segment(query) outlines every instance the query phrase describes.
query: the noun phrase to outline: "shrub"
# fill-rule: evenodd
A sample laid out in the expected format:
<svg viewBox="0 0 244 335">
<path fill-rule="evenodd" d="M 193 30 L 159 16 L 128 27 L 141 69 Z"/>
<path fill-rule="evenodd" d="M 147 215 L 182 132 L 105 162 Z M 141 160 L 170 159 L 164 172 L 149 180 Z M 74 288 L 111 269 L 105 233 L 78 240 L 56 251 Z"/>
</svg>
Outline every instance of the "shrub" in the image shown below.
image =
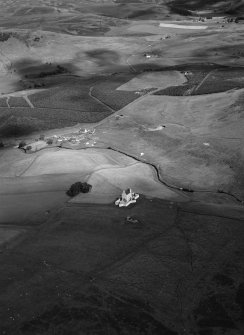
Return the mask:
<svg viewBox="0 0 244 335">
<path fill-rule="evenodd" d="M 0 142 L 0 148 L 3 148 L 4 146 L 3 142 L 1 140 Z"/>
<path fill-rule="evenodd" d="M 26 146 L 26 142 L 25 141 L 21 141 L 19 144 L 18 148 L 22 148 Z"/>
<path fill-rule="evenodd" d="M 92 186 L 85 182 L 77 182 L 73 184 L 72 184 L 70 188 L 66 193 L 68 196 L 73 197 L 79 194 L 80 193 L 87 193 L 91 190 Z"/>
<path fill-rule="evenodd" d="M 46 143 L 49 145 L 53 144 L 53 139 L 49 138 L 49 140 L 48 138 Z"/>
<path fill-rule="evenodd" d="M 26 148 L 27 151 L 32 149 L 32 146 L 30 145 L 29 144 Z"/>
</svg>

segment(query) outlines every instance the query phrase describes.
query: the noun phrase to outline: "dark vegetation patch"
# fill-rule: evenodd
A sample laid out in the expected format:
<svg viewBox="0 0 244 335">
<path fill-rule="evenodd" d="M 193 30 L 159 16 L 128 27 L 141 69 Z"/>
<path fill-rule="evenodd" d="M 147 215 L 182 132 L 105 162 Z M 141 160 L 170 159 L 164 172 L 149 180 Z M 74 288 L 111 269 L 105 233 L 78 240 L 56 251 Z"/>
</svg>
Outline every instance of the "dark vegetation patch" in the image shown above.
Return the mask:
<svg viewBox="0 0 244 335">
<path fill-rule="evenodd" d="M 13 64 L 13 68 L 17 70 L 15 71 L 21 76 L 22 80 L 35 80 L 42 79 L 48 77 L 61 75 L 69 73 L 74 73 L 72 72 L 76 71 L 76 67 L 70 63 L 62 63 L 60 64 L 48 62 L 44 63 L 34 60 L 26 58 L 27 59 L 22 59 L 14 63 Z"/>
<path fill-rule="evenodd" d="M 10 97 L 10 99 L 8 101 L 10 107 L 25 107 L 30 108 L 29 104 L 27 102 L 24 98 L 20 97 Z"/>
<path fill-rule="evenodd" d="M 225 1 L 219 0 L 193 0 L 195 1 L 189 0 L 174 0 L 168 3 L 172 13 L 177 13 L 181 14 L 184 15 L 184 10 L 190 11 L 210 10 L 213 14 L 230 14 L 234 15 L 239 14 L 244 12 L 244 6 L 243 2 L 237 1 L 233 1 L 229 0 Z M 182 12 L 180 13 L 179 10 L 181 11 L 182 9 Z"/>
<path fill-rule="evenodd" d="M 214 56 L 221 55 L 225 55 L 232 58 L 240 58 L 244 56 L 244 45 L 243 43 L 235 44 L 233 42 L 233 44 L 225 46 L 219 46 L 214 48 L 200 49 L 196 51 L 194 51 L 194 57 L 206 57 L 206 58 L 212 55 L 216 55 Z M 234 70 L 235 68 L 233 67 L 232 69 Z"/>
<path fill-rule="evenodd" d="M 122 298 L 117 298 L 110 296 L 96 290 L 95 295 L 78 295 L 79 299 L 75 304 L 64 304 L 56 305 L 35 319 L 22 325 L 21 330 L 23 334 L 33 334 L 38 332 L 38 334 L 52 334 L 54 329 L 58 329 L 60 334 L 71 334 L 70 331 L 77 334 L 81 332 L 87 334 L 99 334 L 104 335 L 108 334 L 108 328 L 110 334 L 125 334 L 146 335 L 150 334 L 161 335 L 177 335 L 175 332 L 170 330 L 151 316 L 146 305 L 139 301 Z"/>
<path fill-rule="evenodd" d="M 192 11 L 191 11 L 187 9 L 183 7 L 185 6 L 181 6 L 177 5 L 179 6 L 175 5 L 177 6 L 170 6 L 171 11 L 172 13 L 184 16 L 189 16 L 193 15 Z"/>
<path fill-rule="evenodd" d="M 122 19 L 135 19 L 139 20 L 154 19 L 161 19 L 165 18 L 166 14 L 165 6 L 161 5 L 155 6 L 155 3 L 140 3 L 140 7 L 138 9 L 138 3 L 128 2 L 124 3 L 117 3 L 117 5 L 105 5 L 102 7 L 99 6 L 94 9 L 97 13 L 97 14 L 110 17 L 114 17 Z"/>
<path fill-rule="evenodd" d="M 73 197 L 79 194 L 80 193 L 88 193 L 91 189 L 92 187 L 93 186 L 85 182 L 76 182 L 70 186 L 69 190 L 67 190 L 66 194 L 71 197 Z"/>
<path fill-rule="evenodd" d="M 178 70 L 181 70 L 185 75 L 188 81 L 184 84 L 179 86 L 172 86 L 165 89 L 159 91 L 154 94 L 157 95 L 180 96 L 189 95 L 200 95 L 216 93 L 224 92 L 233 89 L 239 89 L 244 88 L 244 68 L 220 67 L 214 68 L 212 65 L 207 68 L 198 69 L 189 67 L 182 70 L 179 66 Z"/>
<path fill-rule="evenodd" d="M 132 19 L 136 19 L 144 17 L 144 18 L 148 18 L 148 16 L 155 14 L 155 11 L 152 9 L 146 9 L 142 10 L 138 9 L 140 10 L 136 10 L 132 12 L 132 13 L 128 15 L 128 18 Z"/>
<path fill-rule="evenodd" d="M 27 70 L 31 73 L 30 74 L 26 74 L 25 77 L 27 79 L 33 79 L 44 78 L 50 76 L 58 75 L 61 74 L 65 74 L 69 72 L 66 68 L 60 65 L 54 65 L 50 63 L 48 63 L 42 66 L 38 66 L 38 68 L 32 67 Z"/>
<path fill-rule="evenodd" d="M 227 68 L 225 69 L 220 69 L 215 72 L 211 73 L 207 79 L 198 89 L 194 91 L 194 95 L 198 95 L 214 93 L 223 92 L 233 89 L 239 89 L 244 88 L 244 68 Z"/>
<path fill-rule="evenodd" d="M 0 42 L 4 42 L 8 40 L 9 38 L 13 36 L 13 33 L 11 32 L 0 32 Z"/>
</svg>

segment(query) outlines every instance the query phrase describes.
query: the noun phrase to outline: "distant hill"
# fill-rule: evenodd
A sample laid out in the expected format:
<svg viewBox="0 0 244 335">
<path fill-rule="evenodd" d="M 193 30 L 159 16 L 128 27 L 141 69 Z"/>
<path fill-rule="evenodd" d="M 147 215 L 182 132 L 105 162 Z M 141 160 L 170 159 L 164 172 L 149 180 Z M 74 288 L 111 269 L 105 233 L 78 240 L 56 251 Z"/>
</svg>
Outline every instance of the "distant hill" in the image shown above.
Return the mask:
<svg viewBox="0 0 244 335">
<path fill-rule="evenodd" d="M 184 15 L 184 12 L 190 11 L 195 12 L 207 11 L 213 14 L 234 15 L 238 16 L 240 15 L 244 15 L 244 0 L 194 0 L 196 1 L 188 0 L 174 0 L 166 2 L 170 8 L 172 13 L 176 13 Z"/>
</svg>

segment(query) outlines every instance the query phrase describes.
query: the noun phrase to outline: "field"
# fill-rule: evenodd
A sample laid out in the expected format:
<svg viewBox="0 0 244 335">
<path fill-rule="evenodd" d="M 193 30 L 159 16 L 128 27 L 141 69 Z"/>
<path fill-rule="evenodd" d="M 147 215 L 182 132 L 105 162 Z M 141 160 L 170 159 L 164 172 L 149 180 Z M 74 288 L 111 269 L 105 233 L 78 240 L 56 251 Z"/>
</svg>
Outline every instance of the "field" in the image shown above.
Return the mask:
<svg viewBox="0 0 244 335">
<path fill-rule="evenodd" d="M 203 71 L 196 71 L 194 68 L 193 71 L 189 67 L 186 71 L 186 76 L 188 80 L 186 84 L 179 86 L 172 86 L 154 93 L 156 95 L 181 96 L 188 95 L 197 95 L 210 94 L 229 91 L 228 90 L 244 88 L 244 73 L 243 68 L 236 69 L 231 68 L 213 69 L 212 65 L 209 70 Z"/>
<path fill-rule="evenodd" d="M 129 81 L 134 75 L 128 74 L 123 74 L 121 75 L 117 75 L 104 82 L 95 85 L 92 91 L 92 95 L 103 103 L 111 108 L 116 111 L 121 109 L 138 98 L 138 95 L 134 91 L 130 91 L 120 90 L 119 87 L 125 82 Z"/>
<path fill-rule="evenodd" d="M 243 1 L 119 0 L 0 0 L 0 263 L 0 335 L 243 335 L 244 257 L 243 241 L 244 233 L 244 173 L 243 128 L 244 84 Z M 118 208 L 114 202 L 127 187 L 139 194 L 139 199 L 129 207 Z M 90 191 L 71 197 L 66 193 L 75 182 L 88 182 L 91 186 Z"/>
<path fill-rule="evenodd" d="M 189 213 L 178 207 L 159 200 L 148 201 L 144 200 L 136 206 L 123 211 L 111 206 L 92 206 L 81 207 L 67 206 L 58 213 L 52 213 L 47 222 L 46 229 L 39 233 L 28 234 L 28 238 L 20 244 L 18 253 L 9 251 L 7 257 L 1 254 L 2 269 L 0 279 L 5 291 L 1 293 L 1 331 L 8 331 L 13 333 L 17 330 L 24 334 L 51 334 L 55 328 L 63 335 L 71 330 L 89 333 L 107 333 L 107 329 L 114 333 L 125 332 L 133 334 L 148 333 L 176 335 L 185 327 L 189 334 L 192 328 L 202 333 L 215 332 L 222 328 L 238 333 L 239 321 L 242 311 L 241 307 L 243 259 L 241 251 L 243 231 L 243 223 L 239 221 Z M 142 224 L 139 228 L 123 224 L 126 215 L 137 217 Z M 55 225 L 49 224 L 54 220 Z M 234 267 L 238 263 L 238 270 Z M 49 297 L 47 306 L 47 292 Z"/>
<path fill-rule="evenodd" d="M 131 187 L 133 191 L 149 198 L 160 198 L 170 200 L 187 201 L 180 195 L 178 195 L 170 190 L 162 184 L 158 182 L 155 172 L 151 167 L 141 163 L 135 163 L 129 166 L 121 167 L 107 167 L 106 169 L 102 168 L 92 173 L 87 182 L 93 186 L 90 194 L 86 196 L 81 194 L 70 201 L 73 203 L 78 203 L 85 204 L 89 203 L 108 204 L 113 203 L 118 196 L 120 196 L 123 190 Z"/>
<path fill-rule="evenodd" d="M 9 102 L 10 108 L 0 107 L 0 117 L 3 121 L 0 127 L 0 135 L 8 137 L 13 136 L 18 136 L 30 133 L 34 131 L 69 126 L 79 123 L 84 123 L 97 122 L 101 120 L 105 117 L 111 114 L 110 109 L 96 101 L 89 96 L 89 83 L 84 84 L 82 80 L 73 79 L 68 77 L 66 81 L 68 83 L 52 87 L 29 96 L 29 99 L 34 108 L 31 108 L 23 98 L 17 97 L 10 97 Z M 1 98 L 2 105 L 5 105 L 5 100 Z M 49 84 L 53 82 L 48 80 Z"/>
<path fill-rule="evenodd" d="M 10 99 L 8 101 L 10 107 L 24 107 L 28 108 L 30 107 L 28 103 L 23 98 L 19 97 L 10 97 Z"/>
<path fill-rule="evenodd" d="M 243 158 L 241 150 L 243 119 L 241 115 L 241 107 L 236 107 L 236 112 L 228 119 L 224 119 L 227 117 L 229 108 L 241 100 L 242 92 L 232 91 L 225 95 L 221 93 L 209 95 L 207 100 L 204 96 L 180 97 L 164 97 L 152 95 L 146 96 L 119 112 L 125 117 L 117 118 L 111 118 L 96 128 L 97 143 L 101 142 L 123 151 L 125 147 L 127 153 L 140 159 L 143 152 L 142 160 L 153 163 L 158 166 L 162 179 L 172 185 L 176 185 L 199 191 L 217 191 L 222 190 L 242 198 L 242 190 L 243 180 L 240 171 L 241 162 Z M 150 129 L 159 129 L 154 131 Z"/>
<path fill-rule="evenodd" d="M 117 90 L 128 91 L 135 91 L 133 92 L 140 90 L 156 88 L 165 88 L 172 85 L 174 83 L 178 82 L 178 84 L 182 84 L 185 80 L 185 77 L 180 73 L 176 71 L 163 71 L 161 72 L 152 72 L 140 74 L 124 84 L 117 88 Z"/>
<path fill-rule="evenodd" d="M 109 111 L 82 111 L 66 109 L 38 108 L 18 108 L 4 109 L 0 108 L 0 118 L 5 121 L 0 125 L 0 136 L 4 137 L 23 136 L 31 134 L 34 131 L 51 129 L 56 128 L 60 128 L 75 125 L 78 123 L 88 123 L 97 122 L 101 120 L 105 117 L 111 114 Z"/>
<path fill-rule="evenodd" d="M 0 101 L 0 107 L 7 107 L 6 98 L 1 98 Z"/>
</svg>

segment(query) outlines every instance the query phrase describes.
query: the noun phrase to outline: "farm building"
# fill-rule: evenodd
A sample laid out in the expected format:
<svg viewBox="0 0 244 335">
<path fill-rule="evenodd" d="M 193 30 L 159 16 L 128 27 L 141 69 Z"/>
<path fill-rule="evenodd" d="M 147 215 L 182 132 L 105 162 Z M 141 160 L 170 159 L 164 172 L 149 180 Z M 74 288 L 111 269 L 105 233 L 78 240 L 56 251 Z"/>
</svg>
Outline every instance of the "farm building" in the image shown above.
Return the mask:
<svg viewBox="0 0 244 335">
<path fill-rule="evenodd" d="M 134 193 L 129 187 L 128 189 L 124 190 L 123 191 L 121 197 L 119 198 L 115 201 L 115 205 L 119 206 L 120 207 L 126 207 L 131 204 L 134 203 L 136 203 L 136 201 L 139 197 L 139 194 Z"/>
</svg>

